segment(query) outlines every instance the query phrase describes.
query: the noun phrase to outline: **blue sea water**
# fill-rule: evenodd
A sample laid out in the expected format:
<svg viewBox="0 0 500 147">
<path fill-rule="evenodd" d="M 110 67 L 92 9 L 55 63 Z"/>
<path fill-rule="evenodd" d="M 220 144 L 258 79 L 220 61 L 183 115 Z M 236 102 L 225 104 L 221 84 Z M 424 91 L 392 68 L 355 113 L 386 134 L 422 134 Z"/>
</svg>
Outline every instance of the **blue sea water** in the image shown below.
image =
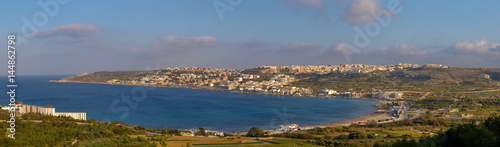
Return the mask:
<svg viewBox="0 0 500 147">
<path fill-rule="evenodd" d="M 87 118 L 103 121 L 111 121 L 153 128 L 165 128 L 188 129 L 203 127 L 207 129 L 228 132 L 245 131 L 254 126 L 258 126 L 264 129 L 275 129 L 277 125 L 294 123 L 304 126 L 340 122 L 369 114 L 377 109 L 371 105 L 379 102 L 365 100 L 314 98 L 306 98 L 248 94 L 219 91 L 195 90 L 191 89 L 113 85 L 73 83 L 50 83 L 49 80 L 58 80 L 62 76 L 18 76 L 17 100 L 29 104 L 44 106 L 52 105 L 56 108 L 56 112 L 87 112 Z M 8 104 L 7 94 L 5 94 L 0 105 Z"/>
</svg>

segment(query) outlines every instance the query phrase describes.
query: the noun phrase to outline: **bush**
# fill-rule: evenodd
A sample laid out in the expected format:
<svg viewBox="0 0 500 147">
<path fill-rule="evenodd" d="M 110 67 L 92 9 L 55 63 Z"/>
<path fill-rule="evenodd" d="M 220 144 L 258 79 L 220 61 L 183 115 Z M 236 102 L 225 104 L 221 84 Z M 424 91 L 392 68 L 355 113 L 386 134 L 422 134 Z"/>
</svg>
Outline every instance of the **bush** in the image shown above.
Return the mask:
<svg viewBox="0 0 500 147">
<path fill-rule="evenodd" d="M 264 130 L 263 130 L 259 127 L 252 127 L 248 132 L 246 135 L 246 137 L 263 137 L 265 133 Z"/>
</svg>

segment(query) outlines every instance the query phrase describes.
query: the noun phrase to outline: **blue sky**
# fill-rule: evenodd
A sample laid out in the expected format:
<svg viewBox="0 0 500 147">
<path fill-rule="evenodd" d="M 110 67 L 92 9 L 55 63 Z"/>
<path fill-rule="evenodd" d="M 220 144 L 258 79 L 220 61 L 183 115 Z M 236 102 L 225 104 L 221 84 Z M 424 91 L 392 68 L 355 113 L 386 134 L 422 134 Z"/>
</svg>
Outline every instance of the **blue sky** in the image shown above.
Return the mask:
<svg viewBox="0 0 500 147">
<path fill-rule="evenodd" d="M 220 0 L 112 1 L 41 0 L 37 1 L 11 1 L 3 2 L 4 9 L 0 9 L 0 19 L 4 20 L 0 32 L 4 37 L 14 32 L 18 37 L 18 53 L 17 74 L 28 75 L 60 75 L 113 70 L 142 70 L 159 68 L 194 66 L 201 67 L 243 69 L 264 65 L 358 64 L 387 64 L 406 63 L 425 64 L 432 63 L 458 67 L 493 67 L 500 68 L 500 9 L 500 1 L 494 0 L 469 1 L 435 0 L 268 0 Z M 214 6 L 214 2 L 220 9 L 231 10 L 219 14 Z M 360 34 L 356 29 L 366 36 L 365 40 L 360 39 Z M 6 41 L 1 41 L 0 46 L 6 46 Z M 0 56 L 0 60 L 6 61 L 6 56 Z M 383 16 L 379 20 L 374 16 Z"/>
</svg>

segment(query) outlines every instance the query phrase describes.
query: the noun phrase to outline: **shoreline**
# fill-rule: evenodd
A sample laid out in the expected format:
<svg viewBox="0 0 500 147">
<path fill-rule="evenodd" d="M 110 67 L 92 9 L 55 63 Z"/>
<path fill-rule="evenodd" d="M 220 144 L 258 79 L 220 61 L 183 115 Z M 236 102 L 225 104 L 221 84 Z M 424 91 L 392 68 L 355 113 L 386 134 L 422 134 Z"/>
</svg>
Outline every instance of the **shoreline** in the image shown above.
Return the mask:
<svg viewBox="0 0 500 147">
<path fill-rule="evenodd" d="M 49 80 L 49 82 L 56 83 L 76 83 L 93 84 L 112 85 L 135 86 L 153 87 L 174 88 L 190 89 L 199 90 L 221 91 L 235 93 L 253 94 L 258 95 L 284 96 L 288 97 L 307 98 L 319 98 L 346 99 L 363 100 L 376 101 L 381 104 L 383 103 L 382 100 L 377 99 L 363 98 L 353 98 L 339 97 L 341 98 L 333 97 L 324 97 L 306 96 L 302 96 L 280 95 L 275 95 L 262 93 L 252 92 L 246 92 L 230 90 L 226 90 L 214 88 L 207 88 L 188 86 L 168 86 L 164 85 L 160 86 L 154 85 L 148 85 L 126 84 L 113 84 L 101 82 L 89 82 L 71 81 Z M 390 119 L 394 117 L 388 115 L 387 112 L 379 112 L 379 108 L 370 114 L 359 117 L 352 119 L 334 123 L 316 125 L 308 126 L 303 127 L 310 129 L 317 127 L 327 127 L 344 126 L 348 126 L 353 123 L 357 123 L 363 121 L 365 122 L 369 120 L 373 120 L 377 121 L 383 119 Z M 377 108 L 377 106 L 371 105 Z M 385 121 L 388 122 L 393 122 L 391 121 Z M 376 122 L 379 123 L 381 122 Z"/>
<path fill-rule="evenodd" d="M 397 118 L 393 116 L 390 116 L 390 115 L 389 111 L 383 111 L 384 110 L 374 105 L 371 105 L 377 108 L 373 113 L 359 117 L 352 119 L 334 123 L 324 124 L 308 126 L 304 126 L 304 127 L 309 129 L 317 127 L 322 127 L 320 128 L 328 127 L 347 126 L 351 125 L 352 124 L 359 124 L 359 122 L 365 122 L 365 123 L 371 120 L 375 120 L 377 124 L 394 122 L 396 121 L 400 121 L 401 119 L 402 118 Z M 380 103 L 381 104 L 382 104 L 386 101 L 378 100 L 376 101 Z M 379 120 L 383 120 L 384 121 L 379 121 Z M 382 111 L 378 111 L 381 110 L 383 110 Z"/>
<path fill-rule="evenodd" d="M 182 86 L 162 85 L 149 85 L 129 84 L 113 84 L 102 82 L 91 82 L 71 81 L 50 80 L 47 82 L 54 83 L 78 83 L 91 84 L 112 85 L 133 86 L 150 87 L 171 88 L 191 89 L 198 90 L 220 91 L 235 93 L 253 94 L 258 95 L 282 96 L 292 97 L 313 98 L 325 98 L 346 99 L 356 99 L 360 100 L 381 101 L 380 99 L 365 98 L 345 97 L 320 97 L 311 95 L 307 96 L 303 96 L 283 95 L 270 94 L 255 92 L 248 92 L 233 90 L 227 90 L 215 88 L 208 88 L 189 86 Z"/>
<path fill-rule="evenodd" d="M 373 120 L 377 121 L 383 119 L 390 119 L 391 117 L 386 114 L 388 113 L 374 112 L 373 113 L 359 117 L 352 119 L 340 122 L 333 123 L 327 124 L 317 125 L 309 126 L 305 126 L 306 128 L 325 127 L 329 127 L 344 126 L 348 126 L 354 123 L 363 122 L 370 121 L 368 120 Z M 393 121 L 389 121 L 387 122 L 391 122 Z"/>
</svg>

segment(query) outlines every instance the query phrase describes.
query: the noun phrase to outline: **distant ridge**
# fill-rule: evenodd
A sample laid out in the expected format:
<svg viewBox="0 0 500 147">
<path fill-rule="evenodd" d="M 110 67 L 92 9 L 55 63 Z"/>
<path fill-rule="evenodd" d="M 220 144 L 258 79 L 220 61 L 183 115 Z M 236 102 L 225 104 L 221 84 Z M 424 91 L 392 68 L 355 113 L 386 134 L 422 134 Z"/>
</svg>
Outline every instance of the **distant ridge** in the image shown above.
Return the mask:
<svg viewBox="0 0 500 147">
<path fill-rule="evenodd" d="M 189 67 L 175 68 L 168 68 L 159 70 L 139 71 L 106 71 L 90 73 L 82 73 L 75 76 L 69 77 L 59 80 L 52 80 L 52 82 L 96 83 L 103 84 L 131 85 L 150 86 L 191 88 L 215 90 L 228 90 L 242 92 L 283 95 L 302 96 L 314 96 L 320 89 L 333 89 L 338 91 L 347 92 L 369 93 L 377 91 L 398 90 L 429 91 L 433 91 L 443 89 L 450 91 L 457 91 L 496 88 L 500 86 L 500 68 L 464 68 L 450 67 L 439 64 L 423 64 L 425 65 L 399 63 L 394 65 L 377 65 L 355 64 L 325 65 L 298 65 L 276 66 L 261 66 L 249 69 L 239 70 L 212 68 Z"/>
</svg>

